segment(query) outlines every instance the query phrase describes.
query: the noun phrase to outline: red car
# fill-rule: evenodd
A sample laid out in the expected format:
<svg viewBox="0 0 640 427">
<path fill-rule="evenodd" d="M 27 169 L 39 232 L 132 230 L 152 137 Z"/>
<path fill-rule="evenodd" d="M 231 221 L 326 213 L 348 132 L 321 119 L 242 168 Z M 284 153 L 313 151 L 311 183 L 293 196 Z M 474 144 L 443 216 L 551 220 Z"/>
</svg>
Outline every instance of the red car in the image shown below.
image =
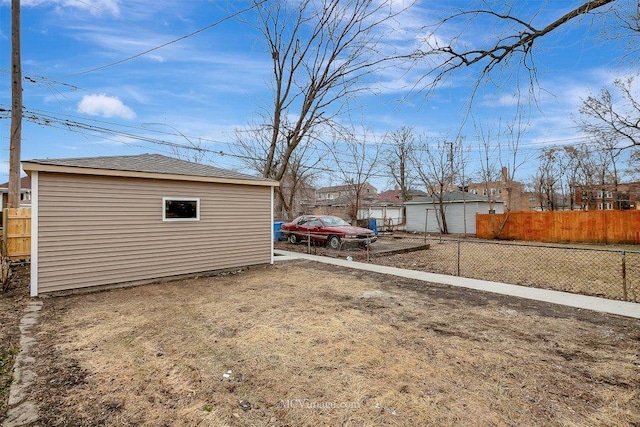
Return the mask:
<svg viewBox="0 0 640 427">
<path fill-rule="evenodd" d="M 304 215 L 295 219 L 291 222 L 282 224 L 280 232 L 286 236 L 289 242 L 293 244 L 303 240 L 311 240 L 311 242 L 324 244 L 333 249 L 338 249 L 344 244 L 357 244 L 365 246 L 377 240 L 375 233 L 371 230 L 364 228 L 352 226 L 349 223 L 338 217 L 325 215 Z"/>
</svg>

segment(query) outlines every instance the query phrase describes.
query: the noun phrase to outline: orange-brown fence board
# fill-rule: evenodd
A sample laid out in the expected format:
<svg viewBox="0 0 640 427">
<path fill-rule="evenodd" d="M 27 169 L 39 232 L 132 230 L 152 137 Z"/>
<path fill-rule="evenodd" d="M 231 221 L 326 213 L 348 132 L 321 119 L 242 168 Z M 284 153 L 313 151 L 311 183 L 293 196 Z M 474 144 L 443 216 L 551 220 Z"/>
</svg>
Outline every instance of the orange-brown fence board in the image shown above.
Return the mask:
<svg viewBox="0 0 640 427">
<path fill-rule="evenodd" d="M 618 243 L 629 243 L 636 244 L 640 243 L 640 210 L 623 211 L 610 210 L 608 211 L 561 211 L 539 212 L 511 212 L 501 234 L 496 236 L 499 226 L 506 214 L 476 214 L 476 235 L 480 238 L 493 238 L 553 242 Z M 495 234 L 491 226 L 492 220 L 494 225 Z"/>
<path fill-rule="evenodd" d="M 6 253 L 12 260 L 25 259 L 30 258 L 31 252 L 31 208 L 8 208 L 4 209 L 3 222 L 3 242 L 6 249 Z"/>
</svg>

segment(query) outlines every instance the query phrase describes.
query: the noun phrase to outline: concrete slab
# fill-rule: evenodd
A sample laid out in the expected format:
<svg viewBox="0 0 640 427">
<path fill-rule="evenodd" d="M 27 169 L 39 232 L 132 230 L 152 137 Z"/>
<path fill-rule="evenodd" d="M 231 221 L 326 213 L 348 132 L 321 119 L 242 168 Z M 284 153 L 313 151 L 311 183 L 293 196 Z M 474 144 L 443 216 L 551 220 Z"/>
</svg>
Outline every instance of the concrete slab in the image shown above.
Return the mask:
<svg viewBox="0 0 640 427">
<path fill-rule="evenodd" d="M 38 409 L 36 403 L 28 400 L 26 400 L 27 392 L 35 380 L 36 374 L 33 368 L 35 361 L 33 350 L 37 343 L 36 339 L 32 334 L 31 329 L 37 322 L 39 311 L 42 307 L 42 301 L 31 301 L 25 309 L 25 313 L 20 322 L 20 329 L 21 333 L 20 342 L 20 350 L 14 362 L 13 380 L 10 387 L 9 394 L 7 416 L 2 425 L 4 427 L 16 427 L 29 425 L 37 421 L 38 417 Z"/>
<path fill-rule="evenodd" d="M 9 409 L 7 412 L 7 417 L 3 423 L 3 427 L 17 427 L 24 426 L 36 422 L 38 419 L 38 410 L 35 404 L 31 402 L 26 402 Z"/>
<path fill-rule="evenodd" d="M 321 256 L 278 250 L 279 255 L 345 267 L 385 274 L 428 282 L 472 289 L 556 304 L 640 319 L 640 304 L 629 302 L 613 300 L 558 291 L 549 290 L 510 284 L 418 271 L 397 268 Z"/>
</svg>

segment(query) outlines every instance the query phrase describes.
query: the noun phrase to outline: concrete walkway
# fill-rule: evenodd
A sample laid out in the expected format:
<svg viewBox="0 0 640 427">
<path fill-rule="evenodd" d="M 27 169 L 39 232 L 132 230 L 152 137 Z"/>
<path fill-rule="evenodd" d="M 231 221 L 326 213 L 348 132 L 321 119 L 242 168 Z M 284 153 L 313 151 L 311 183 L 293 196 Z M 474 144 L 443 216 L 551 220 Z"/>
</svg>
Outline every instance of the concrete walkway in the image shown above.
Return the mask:
<svg viewBox="0 0 640 427">
<path fill-rule="evenodd" d="M 391 275 L 416 280 L 484 291 L 578 308 L 640 319 L 640 304 L 636 303 L 613 300 L 564 292 L 536 288 L 447 275 L 403 269 L 328 257 L 300 253 L 281 250 L 276 250 L 274 260 L 277 262 L 298 259 L 302 259 L 344 267 Z"/>
<path fill-rule="evenodd" d="M 19 328 L 21 333 L 20 342 L 20 351 L 16 357 L 14 364 L 13 380 L 10 387 L 9 395 L 7 416 L 2 425 L 4 427 L 16 427 L 25 426 L 33 423 L 38 420 L 38 409 L 36 403 L 26 399 L 26 396 L 35 379 L 36 375 L 33 369 L 33 365 L 35 361 L 34 348 L 37 343 L 32 328 L 37 322 L 39 316 L 39 312 L 42 307 L 42 301 L 36 300 L 30 302 L 25 309 L 25 313 L 20 321 Z"/>
</svg>

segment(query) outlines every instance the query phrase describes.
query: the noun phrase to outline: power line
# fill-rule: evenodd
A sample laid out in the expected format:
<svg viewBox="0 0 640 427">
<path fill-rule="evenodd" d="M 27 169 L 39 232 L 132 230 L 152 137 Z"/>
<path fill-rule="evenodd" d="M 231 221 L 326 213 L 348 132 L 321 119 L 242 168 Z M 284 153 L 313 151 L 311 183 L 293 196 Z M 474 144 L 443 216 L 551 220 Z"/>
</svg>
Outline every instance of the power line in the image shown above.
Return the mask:
<svg viewBox="0 0 640 427">
<path fill-rule="evenodd" d="M 165 135 L 170 135 L 176 137 L 182 137 L 188 139 L 197 139 L 209 143 L 224 144 L 228 146 L 235 145 L 235 142 L 217 140 L 210 138 L 185 134 L 179 131 L 175 133 L 142 126 L 122 124 L 94 118 L 88 118 L 66 113 L 56 113 L 39 109 L 28 109 L 33 115 L 39 114 L 44 117 L 49 119 L 54 118 L 58 120 L 64 120 L 56 116 L 67 117 L 76 120 L 83 120 L 92 122 L 107 126 L 113 126 Z M 518 151 L 537 151 L 544 148 L 555 148 L 567 145 L 566 143 L 572 143 L 569 145 L 594 145 L 598 143 L 587 135 L 554 139 L 549 139 L 523 144 L 519 144 Z M 465 144 L 471 151 L 475 151 L 481 142 L 480 140 L 472 140 L 466 139 Z M 382 141 L 370 143 L 373 145 L 394 146 L 395 143 L 382 140 Z M 3 108 L 0 103 L 0 119 L 3 113 L 8 117 L 10 111 L 9 107 Z"/>
<path fill-rule="evenodd" d="M 191 37 L 217 26 L 225 22 L 249 11 L 268 0 L 263 0 L 245 9 L 244 9 L 227 16 L 215 22 L 190 33 L 167 42 L 131 56 L 111 63 L 73 74 L 68 75 L 68 77 L 74 77 L 90 73 L 117 65 L 137 58 L 175 43 Z"/>
<path fill-rule="evenodd" d="M 87 136 L 87 132 L 109 140 L 105 135 L 115 136 L 124 139 L 109 139 L 130 146 L 148 148 L 133 141 L 144 142 L 173 149 L 188 150 L 196 150 L 200 152 L 246 161 L 264 161 L 265 157 L 243 155 L 223 150 L 212 149 L 201 147 L 195 147 L 165 140 L 161 138 L 138 134 L 130 130 L 140 130 L 161 135 L 168 135 L 176 137 L 188 137 L 178 131 L 178 134 L 136 126 L 117 124 L 106 121 L 94 119 L 86 119 L 98 124 L 84 123 L 77 116 L 66 114 L 61 115 L 69 118 L 58 117 L 52 113 L 34 109 L 25 109 L 24 112 L 26 120 L 41 126 L 45 126 L 82 134 Z M 205 141 L 224 145 L 230 148 L 234 146 L 234 142 L 222 141 L 199 137 L 190 137 Z M 309 170 L 331 173 L 336 172 L 332 168 L 317 166 L 307 166 Z M 391 173 L 374 173 L 368 176 L 373 179 L 392 179 Z M 542 146 L 532 146 L 525 149 L 519 147 L 519 151 L 537 151 L 542 148 L 551 148 L 550 144 Z M 4 109 L 0 104 L 0 118 L 7 116 L 11 109 Z M 356 161 L 350 162 L 343 158 L 342 163 L 346 165 L 357 165 Z M 594 144 L 594 141 L 586 141 L 577 145 Z M 119 126 L 125 130 L 114 129 L 107 126 Z"/>
<path fill-rule="evenodd" d="M 78 133 L 83 133 L 83 131 L 96 133 L 101 135 L 108 134 L 136 141 L 146 142 L 172 148 L 190 150 L 195 150 L 206 153 L 229 157 L 241 160 L 260 161 L 264 161 L 265 158 L 232 153 L 224 150 L 220 150 L 198 147 L 194 147 L 147 136 L 132 133 L 84 123 L 75 120 L 63 119 L 52 116 L 41 114 L 37 114 L 30 110 L 25 110 L 25 119 L 35 124 Z M 318 166 L 309 166 L 308 169 L 314 170 L 320 172 L 335 172 L 334 169 Z M 385 174 L 374 174 L 368 175 L 372 178 L 390 178 Z M 118 140 L 121 144 L 133 145 L 129 141 L 123 140 Z M 177 136 L 177 135 L 170 133 L 155 131 L 156 133 L 167 134 Z"/>
</svg>

